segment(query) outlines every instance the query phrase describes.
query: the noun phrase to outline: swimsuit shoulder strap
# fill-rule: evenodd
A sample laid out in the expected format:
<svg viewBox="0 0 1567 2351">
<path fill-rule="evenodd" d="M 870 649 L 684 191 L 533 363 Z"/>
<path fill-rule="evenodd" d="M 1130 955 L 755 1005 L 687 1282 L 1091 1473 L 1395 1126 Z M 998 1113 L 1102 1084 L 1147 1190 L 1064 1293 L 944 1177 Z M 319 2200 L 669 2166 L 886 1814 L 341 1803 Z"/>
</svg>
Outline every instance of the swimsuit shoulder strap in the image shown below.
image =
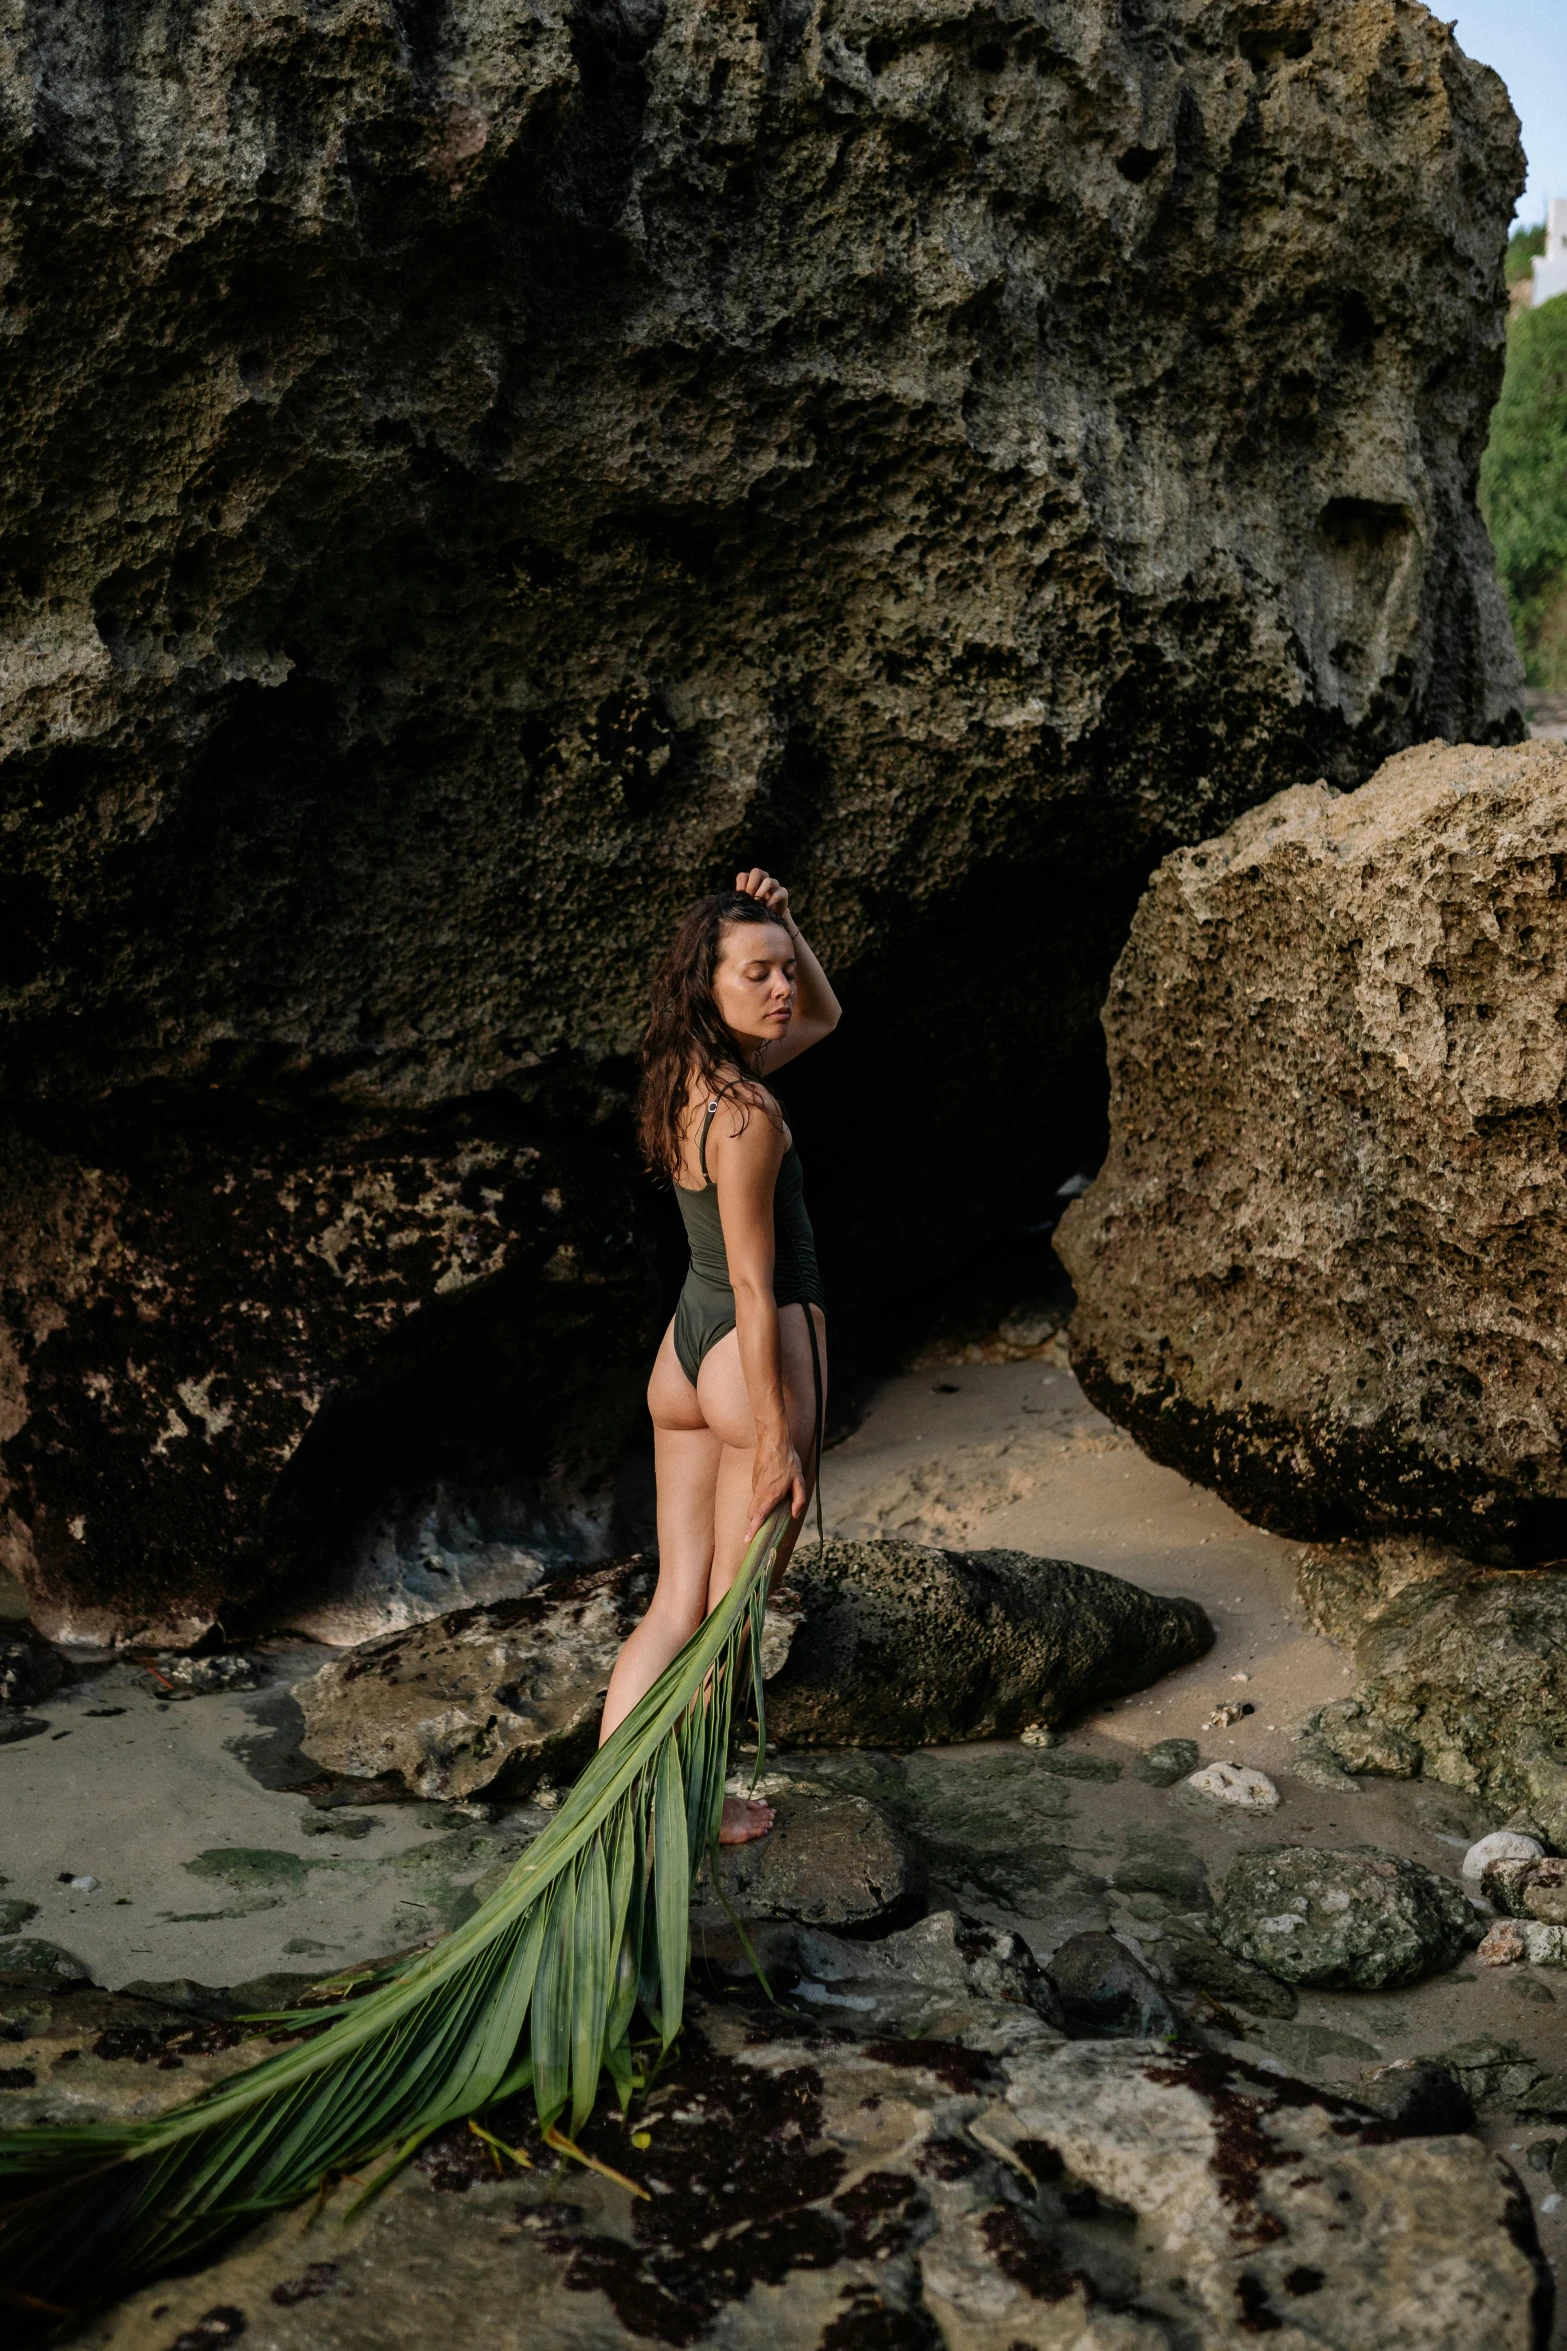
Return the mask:
<svg viewBox="0 0 1567 2351">
<path fill-rule="evenodd" d="M 707 1165 L 707 1145 L 712 1119 L 720 1104 L 716 1096 L 707 1103 L 702 1124 L 699 1151 L 699 1162 L 704 1181 L 710 1181 Z"/>
</svg>

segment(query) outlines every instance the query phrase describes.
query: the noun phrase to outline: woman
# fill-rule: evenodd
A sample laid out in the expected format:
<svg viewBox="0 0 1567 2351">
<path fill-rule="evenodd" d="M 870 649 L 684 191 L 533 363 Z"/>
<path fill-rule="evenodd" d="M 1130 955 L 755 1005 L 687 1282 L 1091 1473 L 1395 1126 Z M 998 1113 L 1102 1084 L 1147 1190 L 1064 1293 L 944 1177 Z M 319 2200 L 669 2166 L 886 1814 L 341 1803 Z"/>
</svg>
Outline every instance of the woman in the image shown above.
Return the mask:
<svg viewBox="0 0 1567 2351">
<path fill-rule="evenodd" d="M 648 1612 L 625 1644 L 608 1687 L 600 1741 L 621 1723 L 733 1583 L 749 1540 L 785 1497 L 794 1521 L 778 1554 L 780 1571 L 799 1531 L 817 1473 L 826 1364 L 824 1300 L 796 1154 L 778 1105 L 762 1080 L 833 1031 L 840 1005 L 790 912 L 787 888 L 758 867 L 737 876 L 735 889 L 704 898 L 687 914 L 655 979 L 639 1104 L 640 1136 L 649 1163 L 674 1184 L 691 1248 L 691 1269 L 653 1368 L 647 1395 L 655 1433 L 659 1578 Z M 726 1797 L 719 1842 L 740 1843 L 766 1834 L 774 1823 L 771 1806 Z"/>
</svg>

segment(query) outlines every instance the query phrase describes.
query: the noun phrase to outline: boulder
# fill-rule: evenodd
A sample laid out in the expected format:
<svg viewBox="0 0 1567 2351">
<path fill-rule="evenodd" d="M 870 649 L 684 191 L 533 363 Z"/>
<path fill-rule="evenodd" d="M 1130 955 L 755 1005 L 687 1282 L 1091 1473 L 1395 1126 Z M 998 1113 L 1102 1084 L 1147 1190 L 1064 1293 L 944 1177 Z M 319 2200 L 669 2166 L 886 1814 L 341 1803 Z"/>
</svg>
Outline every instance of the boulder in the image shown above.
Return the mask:
<svg viewBox="0 0 1567 2351">
<path fill-rule="evenodd" d="M 895 1541 L 831 1542 L 822 1553 L 802 1543 L 790 1565 L 788 1587 L 803 1615 L 785 1663 L 767 1686 L 769 1730 L 783 1745 L 919 1747 L 1016 1733 L 1033 1722 L 1058 1723 L 1109 1697 L 1142 1687 L 1207 1651 L 1215 1636 L 1196 1602 L 1155 1596 L 1102 1571 L 1013 1551 L 954 1551 Z"/>
<path fill-rule="evenodd" d="M 72 0 L 70 39 L 24 11 L 0 76 L 0 224 L 14 262 L 1 416 L 16 461 L 0 503 L 0 749 L 9 773 L 0 952 L 0 1091 L 10 1110 L 0 1251 L 9 1555 L 50 1627 L 84 1638 L 173 1640 L 346 1574 L 360 1634 L 454 1564 L 423 1547 L 448 1511 L 502 1549 L 608 1557 L 615 1455 L 637 1423 L 653 1299 L 622 1116 L 651 957 L 696 887 L 756 856 L 780 864 L 858 1016 L 809 1080 L 812 1202 L 843 1270 L 834 1312 L 874 1299 L 1037 1205 L 1098 1124 L 1097 1004 L 1148 864 L 1284 782 L 1353 781 L 1411 739 L 1516 737 L 1520 673 L 1473 486 L 1503 357 L 1505 236 L 1524 167 L 1504 87 L 1424 11 L 1297 0 L 1264 17 L 1211 0 L 1014 12 L 897 0 L 760 15 L 697 0 L 252 7 L 228 0 L 123 20 L 118 0 Z M 918 1035 L 931 1119 L 909 1183 L 905 1087 L 888 1035 Z M 480 1561 L 443 1600 L 495 1598 Z"/>
<path fill-rule="evenodd" d="M 1096 1184 L 1063 1218 L 1057 1243 L 1078 1288 L 1071 1357 L 1090 1397 L 1156 1457 L 1218 1490 L 1254 1523 L 1312 1540 L 1413 1531 L 1499 1565 L 1567 1558 L 1567 1360 L 1557 1342 L 1558 1303 L 1567 1279 L 1567 1163 L 1559 1149 L 1560 1102 L 1567 1075 L 1567 908 L 1556 863 L 1567 826 L 1567 747 L 1541 742 L 1497 751 L 1429 744 L 1401 755 L 1348 795 L 1321 783 L 1287 790 L 1209 842 L 1166 859 L 1139 909 L 1105 1009 L 1112 1083 L 1111 1150 Z"/>
<path fill-rule="evenodd" d="M 1485 1924 L 1470 1901 L 1451 1882 L 1412 1861 L 1363 1849 L 1335 1852 L 1302 1846 L 1240 1855 L 1225 1877 L 1215 1922 L 1216 1938 L 1232 1953 L 1297 1986 L 1374 1991 L 1413 1982 L 1452 1966 L 1481 1940 Z"/>
<path fill-rule="evenodd" d="M 1108 1574 L 1020 1553 L 957 1553 L 875 1541 L 796 1553 L 789 1586 L 770 1610 L 763 1654 L 769 1733 L 785 1746 L 929 1745 L 994 1736 L 1042 1713 L 1057 1720 L 1105 1695 L 1137 1688 L 1209 1647 L 1213 1631 L 1194 1601 L 1157 1599 Z M 569 1778 L 586 1758 L 614 1659 L 653 1591 L 654 1567 L 636 1555 L 577 1577 L 559 1577 L 518 1598 L 449 1614 L 363 1644 L 328 1663 L 294 1692 L 305 1718 L 303 1752 L 332 1771 L 367 1779 L 393 1773 L 416 1795 L 451 1798 L 526 1791 L 542 1777 Z M 1096 1768 L 1091 1759 L 1052 1755 L 1037 1766 L 1046 1773 Z"/>
<path fill-rule="evenodd" d="M 974 2008 L 962 2039 L 903 2036 L 834 2008 L 831 2031 L 808 2032 L 760 2006 L 693 2001 L 690 2024 L 628 2132 L 611 2106 L 585 2127 L 583 2150 L 649 2189 L 645 2200 L 578 2164 L 562 2174 L 522 2099 L 496 2110 L 488 2126 L 538 2167 L 497 2176 L 491 2148 L 458 2123 L 441 2132 L 356 2216 L 301 2245 L 298 2213 L 279 2215 L 201 2271 L 149 2285 L 113 2313 L 115 2351 L 166 2351 L 173 2341 L 213 2342 L 221 2326 L 326 2351 L 374 2340 L 399 2351 L 462 2335 L 556 2351 L 722 2342 L 731 2351 L 816 2351 L 822 2341 L 990 2351 L 1246 2344 L 1265 2332 L 1336 2351 L 1472 2351 L 1478 2335 L 1499 2351 L 1542 2351 L 1551 2295 L 1529 2205 L 1508 2165 L 1470 2136 L 1400 2137 L 1365 2107 L 1214 2052 L 1061 2040 L 1023 2006 Z"/>
<path fill-rule="evenodd" d="M 885 1809 L 862 1795 L 833 1792 L 770 1776 L 759 1789 L 775 1809 L 775 1824 L 767 1837 L 720 1850 L 717 1888 L 704 1864 L 693 1905 L 693 1923 L 719 1927 L 733 1911 L 743 1918 L 795 1920 L 811 1926 L 864 1928 L 908 1912 L 918 1901 L 924 1874 L 917 1857 Z"/>
<path fill-rule="evenodd" d="M 1416 1753 L 1423 1775 L 1483 1800 L 1492 1814 L 1526 1820 L 1556 1842 L 1567 1843 L 1567 1575 L 1554 1569 L 1496 1570 L 1477 1565 L 1445 1547 L 1409 1540 L 1314 1547 L 1302 1560 L 1298 1586 L 1303 1610 L 1315 1625 L 1347 1648 L 1354 1659 L 1357 1729 Z"/>
<path fill-rule="evenodd" d="M 426 1798 L 463 1799 L 488 1789 L 524 1795 L 544 1777 L 571 1779 L 591 1755 L 610 1673 L 624 1641 L 647 1607 L 657 1572 L 640 1554 L 580 1576 L 564 1578 L 515 1599 L 451 1614 L 348 1650 L 297 1686 L 294 1694 L 304 1716 L 303 1752 L 331 1771 L 368 1780 L 394 1774 L 410 1792 Z"/>
<path fill-rule="evenodd" d="M 1127 1946 L 1110 1933 L 1084 1932 L 1068 1938 L 1050 1957 L 1046 1970 L 1066 2029 L 1076 2037 L 1101 2038 L 1173 2039 L 1180 2031 L 1180 2022 L 1158 1981 Z"/>
</svg>

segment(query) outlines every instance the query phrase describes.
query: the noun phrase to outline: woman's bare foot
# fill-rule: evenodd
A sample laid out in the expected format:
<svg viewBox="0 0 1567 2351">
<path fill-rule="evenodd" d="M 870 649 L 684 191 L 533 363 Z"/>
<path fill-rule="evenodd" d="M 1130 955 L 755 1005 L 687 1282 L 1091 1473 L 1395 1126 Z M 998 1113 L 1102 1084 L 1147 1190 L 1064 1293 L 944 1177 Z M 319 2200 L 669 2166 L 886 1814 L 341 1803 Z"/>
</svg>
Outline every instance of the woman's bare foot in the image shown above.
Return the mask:
<svg viewBox="0 0 1567 2351">
<path fill-rule="evenodd" d="M 721 1846 L 737 1845 L 759 1839 L 769 1833 L 774 1824 L 775 1816 L 773 1808 L 762 1800 L 731 1797 L 725 1797 L 723 1805 L 718 1841 Z"/>
</svg>

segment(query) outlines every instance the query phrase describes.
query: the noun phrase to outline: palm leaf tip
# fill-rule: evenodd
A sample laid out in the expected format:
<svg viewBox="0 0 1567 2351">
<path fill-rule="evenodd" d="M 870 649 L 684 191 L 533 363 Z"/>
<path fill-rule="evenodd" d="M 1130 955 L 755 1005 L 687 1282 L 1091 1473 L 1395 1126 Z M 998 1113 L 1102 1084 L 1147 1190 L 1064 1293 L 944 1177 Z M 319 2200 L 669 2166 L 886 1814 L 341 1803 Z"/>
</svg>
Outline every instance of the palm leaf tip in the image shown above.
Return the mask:
<svg viewBox="0 0 1567 2351">
<path fill-rule="evenodd" d="M 480 1911 L 445 1940 L 308 2013 L 316 2032 L 151 2121 L 0 2131 L 0 2276 L 19 2341 L 201 2253 L 263 2212 L 304 2199 L 336 2176 L 391 2158 L 361 2195 L 374 2193 L 440 2125 L 472 2115 L 529 2083 L 549 2142 L 576 2152 L 556 2126 L 568 2109 L 573 2138 L 589 2117 L 606 2069 L 624 2107 L 633 2084 L 630 2032 L 640 2003 L 665 2049 L 679 2030 L 689 1958 L 689 1885 L 717 1831 L 726 1774 L 732 1703 L 749 1637 L 752 1687 L 761 1733 L 760 1618 L 773 1563 L 789 1518 L 780 1508 L 752 1541 L 732 1589 L 584 1771 L 559 1811 Z"/>
</svg>

